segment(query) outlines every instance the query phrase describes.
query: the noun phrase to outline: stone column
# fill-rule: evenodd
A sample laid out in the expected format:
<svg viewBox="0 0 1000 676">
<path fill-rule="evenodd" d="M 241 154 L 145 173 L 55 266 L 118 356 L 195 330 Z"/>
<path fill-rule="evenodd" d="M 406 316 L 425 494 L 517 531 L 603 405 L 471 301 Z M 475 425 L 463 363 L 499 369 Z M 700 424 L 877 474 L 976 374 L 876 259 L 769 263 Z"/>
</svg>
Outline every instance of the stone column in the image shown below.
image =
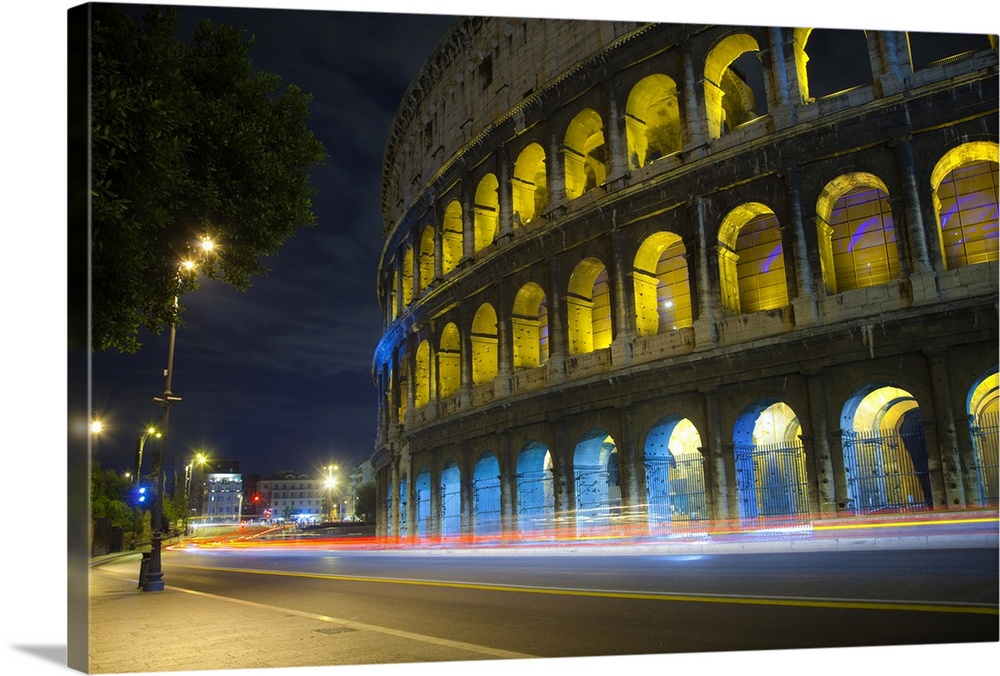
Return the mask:
<svg viewBox="0 0 1000 676">
<path fill-rule="evenodd" d="M 938 350 L 924 351 L 929 368 L 934 409 L 934 420 L 939 452 L 945 498 L 947 507 L 966 507 L 966 493 L 962 473 L 951 394 L 949 389 L 950 379 L 944 353 Z"/>
<path fill-rule="evenodd" d="M 722 426 L 722 417 L 717 388 L 703 392 L 708 425 L 708 458 L 712 466 L 712 489 L 714 506 L 712 518 L 718 521 L 738 518 L 736 496 L 734 460 L 730 452 L 727 457 L 726 449 L 732 446 L 726 442 Z"/>
<path fill-rule="evenodd" d="M 828 415 L 824 376 L 820 370 L 806 373 L 810 411 L 811 439 L 811 460 L 814 473 L 816 496 L 818 511 L 821 516 L 835 515 L 837 511 L 837 500 L 835 492 L 834 470 L 829 443 Z"/>
<path fill-rule="evenodd" d="M 399 459 L 394 457 L 391 462 L 391 512 L 390 516 L 391 522 L 391 532 L 397 539 L 400 534 L 400 492 L 399 488 L 400 484 Z"/>
<path fill-rule="evenodd" d="M 513 358 L 513 342 L 511 324 L 512 303 L 505 295 L 503 288 L 498 283 L 496 287 L 498 304 L 497 312 L 498 352 L 498 371 L 495 380 L 494 391 L 498 397 L 509 396 L 512 390 Z"/>
<path fill-rule="evenodd" d="M 915 305 L 921 305 L 935 303 L 939 300 L 933 267 L 930 262 L 927 238 L 920 202 L 920 192 L 910 139 L 897 139 L 895 143 L 896 157 L 903 186 L 903 204 L 906 226 L 905 234 L 910 252 L 909 261 L 912 268 L 909 278 Z"/>
<path fill-rule="evenodd" d="M 512 171 L 507 148 L 503 147 L 498 150 L 500 163 L 500 175 L 498 179 L 498 194 L 499 212 L 497 241 L 502 242 L 509 240 L 513 235 L 512 190 Z"/>
<path fill-rule="evenodd" d="M 475 199 L 471 184 L 467 176 L 463 178 L 461 190 L 462 225 L 463 239 L 462 241 L 463 249 L 462 257 L 458 264 L 461 266 L 468 264 L 474 259 L 475 253 L 475 236 L 474 215 Z"/>
<path fill-rule="evenodd" d="M 606 83 L 608 95 L 608 117 L 605 126 L 607 133 L 605 140 L 610 160 L 608 170 L 607 183 L 610 189 L 617 189 L 628 172 L 627 155 L 627 144 L 623 142 L 625 138 L 624 127 L 624 116 L 620 113 L 617 90 L 613 81 L 609 78 Z"/>
<path fill-rule="evenodd" d="M 565 314 L 562 309 L 566 291 L 560 266 L 560 260 L 558 256 L 554 256 L 549 259 L 549 272 L 550 279 L 549 288 L 547 293 L 548 305 L 549 357 L 547 363 L 547 379 L 551 382 L 562 382 L 565 377 L 565 363 L 568 350 Z"/>
<path fill-rule="evenodd" d="M 621 433 L 618 447 L 619 455 L 619 483 L 622 496 L 622 515 L 625 520 L 626 528 L 630 534 L 648 533 L 648 515 L 643 507 L 646 503 L 644 485 L 644 469 L 642 453 L 637 447 L 637 436 L 635 428 L 634 412 L 632 406 L 626 406 L 620 409 Z"/>
<path fill-rule="evenodd" d="M 698 312 L 693 324 L 695 332 L 696 342 L 703 347 L 714 346 L 718 341 L 717 328 L 715 322 L 718 312 L 717 304 L 715 300 L 716 296 L 712 288 L 712 276 L 710 270 L 708 228 L 705 201 L 700 197 L 695 197 L 692 204 L 697 219 L 698 257 L 697 277 L 698 283 Z"/>
<path fill-rule="evenodd" d="M 685 143 L 683 152 L 684 158 L 695 159 L 706 155 L 706 145 L 705 116 L 702 112 L 703 107 L 698 96 L 696 84 L 704 81 L 704 77 L 697 77 L 694 66 L 694 60 L 691 52 L 693 43 L 689 40 L 682 44 L 683 92 L 685 116 Z"/>
<path fill-rule="evenodd" d="M 556 130 L 549 128 L 549 145 L 545 159 L 548 196 L 548 204 L 544 211 L 546 213 L 555 212 L 555 216 L 559 216 L 565 211 L 567 199 L 565 187 L 565 174 L 563 153 L 564 141 Z"/>
<path fill-rule="evenodd" d="M 791 221 L 790 227 L 793 241 L 793 258 L 795 266 L 795 280 L 797 288 L 796 296 L 791 300 L 794 310 L 795 322 L 797 326 L 810 326 L 818 324 L 819 316 L 816 295 L 814 291 L 813 271 L 809 258 L 801 201 L 800 169 L 798 165 L 794 165 L 789 168 L 786 181 L 787 187 L 787 196 Z"/>
<path fill-rule="evenodd" d="M 413 273 L 412 282 L 412 297 L 414 304 L 421 295 L 421 258 L 422 254 L 421 249 L 421 242 L 420 231 L 411 232 L 411 242 L 413 255 L 412 268 Z"/>
<path fill-rule="evenodd" d="M 553 435 L 554 445 L 550 452 L 552 456 L 553 469 L 554 513 L 556 521 L 555 532 L 557 538 L 575 535 L 576 530 L 574 513 L 575 509 L 572 463 L 567 445 L 567 435 L 564 423 L 555 421 Z"/>
<path fill-rule="evenodd" d="M 632 359 L 632 342 L 636 334 L 635 324 L 634 295 L 630 293 L 626 283 L 627 275 L 630 266 L 626 265 L 624 252 L 625 244 L 621 233 L 616 224 L 616 215 L 613 211 L 611 237 L 612 263 L 611 273 L 613 280 L 612 294 L 613 304 L 613 322 L 612 363 L 618 366 L 628 366 Z"/>
<path fill-rule="evenodd" d="M 791 89 L 786 53 L 784 47 L 783 29 L 779 27 L 773 27 L 769 29 L 770 47 L 769 51 L 770 59 L 770 68 L 771 78 L 774 84 L 775 106 L 770 112 L 776 130 L 792 126 L 797 122 L 796 108 L 791 103 L 790 95 Z"/>
<path fill-rule="evenodd" d="M 429 539 L 437 540 L 441 540 L 441 508 L 440 463 L 436 453 L 430 456 L 428 464 L 428 468 L 430 477 L 429 514 L 427 533 Z"/>
<path fill-rule="evenodd" d="M 507 431 L 500 435 L 500 448 L 498 454 L 501 512 L 500 516 L 501 538 L 505 538 L 515 531 L 517 527 L 516 516 L 515 491 L 516 473 L 511 470 L 510 435 Z"/>
</svg>

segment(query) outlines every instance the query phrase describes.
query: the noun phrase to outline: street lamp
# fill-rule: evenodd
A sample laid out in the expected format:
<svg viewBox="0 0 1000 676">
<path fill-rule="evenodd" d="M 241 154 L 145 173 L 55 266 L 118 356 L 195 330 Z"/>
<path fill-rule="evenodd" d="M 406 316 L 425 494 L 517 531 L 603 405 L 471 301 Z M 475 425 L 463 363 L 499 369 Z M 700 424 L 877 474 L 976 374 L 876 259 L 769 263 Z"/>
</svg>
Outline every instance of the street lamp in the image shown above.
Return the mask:
<svg viewBox="0 0 1000 676">
<path fill-rule="evenodd" d="M 162 396 L 153 398 L 163 409 L 162 429 L 160 441 L 160 449 L 156 483 L 156 492 L 154 510 L 154 531 L 152 537 L 149 564 L 142 586 L 143 591 L 162 591 L 164 587 L 161 563 L 161 556 L 163 532 L 162 521 L 164 477 L 164 464 L 166 457 L 166 443 L 169 419 L 169 412 L 171 404 L 182 399 L 173 395 L 171 390 L 174 352 L 179 311 L 179 298 L 180 288 L 183 281 L 182 274 L 196 270 L 196 263 L 190 259 L 182 262 L 177 275 L 177 287 L 173 300 L 168 346 L 167 366 L 164 372 L 164 390 Z M 203 237 L 200 244 L 202 251 L 207 252 L 214 250 L 214 244 L 210 238 Z"/>
<path fill-rule="evenodd" d="M 150 436 L 161 437 L 161 433 L 152 426 L 148 426 L 137 440 L 135 464 L 134 486 L 137 490 L 141 487 L 142 479 L 142 462 L 145 443 Z M 138 515 L 141 509 L 137 504 L 134 508 L 134 514 L 131 549 L 135 550 L 137 545 Z"/>
<path fill-rule="evenodd" d="M 203 453 L 199 452 L 192 458 L 191 462 L 185 465 L 184 503 L 185 515 L 184 523 L 185 529 L 185 534 L 187 534 L 188 526 L 188 521 L 191 510 L 191 487 L 193 476 L 193 472 L 195 463 L 199 464 L 204 472 L 204 465 L 207 461 L 207 456 Z"/>
<path fill-rule="evenodd" d="M 334 521 L 335 511 L 333 497 L 333 490 L 336 482 L 333 473 L 339 468 L 335 465 L 330 465 L 326 467 L 327 471 L 327 478 L 325 484 L 328 490 L 328 498 L 330 510 L 330 521 Z"/>
</svg>

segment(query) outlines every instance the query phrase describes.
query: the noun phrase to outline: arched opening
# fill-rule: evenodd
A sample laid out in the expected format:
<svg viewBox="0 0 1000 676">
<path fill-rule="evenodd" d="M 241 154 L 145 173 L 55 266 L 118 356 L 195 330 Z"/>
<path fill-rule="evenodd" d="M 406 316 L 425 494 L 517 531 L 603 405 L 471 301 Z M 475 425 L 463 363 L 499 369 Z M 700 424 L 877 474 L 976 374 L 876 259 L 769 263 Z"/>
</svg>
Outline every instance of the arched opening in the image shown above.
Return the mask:
<svg viewBox="0 0 1000 676">
<path fill-rule="evenodd" d="M 570 276 L 566 301 L 569 333 L 569 353 L 574 354 L 584 354 L 608 347 L 612 340 L 610 300 L 607 278 L 607 270 L 602 262 L 594 258 L 587 258 L 580 262 Z"/>
<path fill-rule="evenodd" d="M 499 212 L 498 190 L 499 184 L 494 174 L 488 174 L 479 182 L 476 192 L 473 212 L 474 222 L 474 251 L 479 252 L 494 242 L 498 228 Z"/>
<path fill-rule="evenodd" d="M 675 522 L 688 522 L 708 520 L 706 500 L 701 436 L 690 419 L 671 416 L 659 420 L 649 431 L 644 448 L 644 463 L 646 484 L 647 515 L 651 534 L 665 535 L 670 533 Z"/>
<path fill-rule="evenodd" d="M 829 183 L 823 190 L 817 203 L 817 234 L 824 282 L 828 292 L 833 294 L 887 283 L 900 275 L 900 265 L 888 192 L 884 183 L 874 175 L 859 172 L 840 176 Z"/>
<path fill-rule="evenodd" d="M 792 409 L 783 402 L 772 400 L 762 400 L 748 407 L 735 422 L 733 436 L 739 512 L 741 520 L 756 520 L 778 516 L 784 521 L 809 514 L 808 492 L 805 456 L 801 440 L 801 428 L 798 418 Z"/>
<path fill-rule="evenodd" d="M 994 368 L 978 380 L 971 389 L 967 401 L 967 409 L 973 448 L 973 461 L 976 480 L 977 501 L 984 506 L 996 506 L 998 502 L 998 474 L 1000 467 L 998 460 L 998 447 L 1000 439 L 998 432 L 998 393 L 998 371 Z"/>
<path fill-rule="evenodd" d="M 537 537 L 549 534 L 554 525 L 554 507 L 553 466 L 551 454 L 545 445 L 537 441 L 532 441 L 525 445 L 518 457 L 516 469 L 518 529 L 522 533 Z"/>
<path fill-rule="evenodd" d="M 638 169 L 656 160 L 680 151 L 682 146 L 681 121 L 676 84 L 670 77 L 662 74 L 653 74 L 642 79 L 632 88 L 626 104 L 625 115 L 627 145 L 630 170 Z"/>
<path fill-rule="evenodd" d="M 570 123 L 566 132 L 563 151 L 564 155 L 565 185 L 567 199 L 573 199 L 604 183 L 606 179 L 606 148 L 602 128 L 603 124 L 600 115 L 588 107 L 576 115 Z"/>
<path fill-rule="evenodd" d="M 417 536 L 422 539 L 428 535 L 431 515 L 430 502 L 430 474 L 426 467 L 421 467 L 416 476 L 414 485 L 415 491 L 417 524 Z"/>
<path fill-rule="evenodd" d="M 500 470 L 496 455 L 489 450 L 481 454 L 474 468 L 473 481 L 473 529 L 476 536 L 499 535 L 501 528 Z"/>
<path fill-rule="evenodd" d="M 398 299 L 397 290 L 399 282 L 399 269 L 394 269 L 392 279 L 391 287 L 388 291 L 389 320 L 391 322 L 396 320 L 398 316 Z"/>
<path fill-rule="evenodd" d="M 452 200 L 446 208 L 442 228 L 442 274 L 447 275 L 456 268 L 463 254 L 463 226 L 462 209 L 458 200 Z"/>
<path fill-rule="evenodd" d="M 685 247 L 680 237 L 674 233 L 658 232 L 647 237 L 639 248 L 634 261 L 633 279 L 636 313 L 636 326 L 639 336 L 654 335 L 692 326 L 692 313 L 689 278 Z"/>
<path fill-rule="evenodd" d="M 862 389 L 849 399 L 843 408 L 841 421 L 843 449 L 848 497 L 855 512 L 860 514 L 884 511 L 907 511 L 929 507 L 933 504 L 930 483 L 928 458 L 918 403 L 910 393 L 891 385 L 873 384 Z"/>
<path fill-rule="evenodd" d="M 803 102 L 810 102 L 820 98 L 840 94 L 860 86 L 872 85 L 873 79 L 866 33 L 860 30 L 799 28 L 795 30 L 794 45 L 796 65 L 801 98 Z"/>
<path fill-rule="evenodd" d="M 749 313 L 779 308 L 788 305 L 788 293 L 780 225 L 772 210 L 763 204 L 754 202 L 738 206 L 727 215 L 719 231 L 719 261 L 723 303 L 726 308 L 735 313 Z"/>
<path fill-rule="evenodd" d="M 404 353 L 400 360 L 399 379 L 398 388 L 399 386 L 398 409 L 398 423 L 403 424 L 407 410 L 408 394 L 409 381 L 408 377 L 409 371 L 409 356 Z"/>
<path fill-rule="evenodd" d="M 744 124 L 766 114 L 767 110 L 763 87 L 763 68 L 758 58 L 759 46 L 755 39 L 747 34 L 733 34 L 720 41 L 709 54 L 706 60 L 704 82 L 707 120 L 710 137 L 716 139 Z"/>
<path fill-rule="evenodd" d="M 472 380 L 475 385 L 491 382 L 496 378 L 498 371 L 498 340 L 496 312 L 490 304 L 484 303 L 478 309 L 473 319 L 471 339 L 472 349 Z"/>
<path fill-rule="evenodd" d="M 461 382 L 460 336 L 457 326 L 453 323 L 449 323 L 442 330 L 438 355 L 438 389 L 440 398 L 449 397 L 459 390 Z"/>
<path fill-rule="evenodd" d="M 617 449 L 613 438 L 602 430 L 593 430 L 584 435 L 576 447 L 573 460 L 576 503 L 576 523 L 578 535 L 610 535 L 612 525 L 621 525 L 621 495 Z"/>
<path fill-rule="evenodd" d="M 414 278 L 414 271 L 413 250 L 411 246 L 407 245 L 404 251 L 402 262 L 402 284 L 403 306 L 405 308 L 410 306 L 413 300 Z"/>
<path fill-rule="evenodd" d="M 461 534 L 461 474 L 459 468 L 454 460 L 448 460 L 442 470 L 441 477 L 441 534 L 445 537 L 453 537 Z"/>
<path fill-rule="evenodd" d="M 513 341 L 513 365 L 515 369 L 535 368 L 545 363 L 548 356 L 548 345 L 547 304 L 543 288 L 532 281 L 521 287 L 515 298 L 511 317 Z"/>
<path fill-rule="evenodd" d="M 907 32 L 911 66 L 914 72 L 926 68 L 962 60 L 970 57 L 980 51 L 997 47 L 990 44 L 989 36 L 984 34 L 938 33 L 930 32 Z"/>
<path fill-rule="evenodd" d="M 932 173 L 933 200 L 938 221 L 940 242 L 946 269 L 951 269 L 998 260 L 998 147 L 996 143 L 983 141 L 964 144 L 949 151 L 937 163 Z"/>
<path fill-rule="evenodd" d="M 435 270 L 435 244 L 434 239 L 435 235 L 433 227 L 429 225 L 424 228 L 421 237 L 420 251 L 419 258 L 419 293 L 422 294 L 430 285 L 434 278 Z"/>
<path fill-rule="evenodd" d="M 544 150 L 538 143 L 532 143 L 521 152 L 515 163 L 511 180 L 514 226 L 525 226 L 541 215 L 547 203 L 547 187 Z"/>
<path fill-rule="evenodd" d="M 420 343 L 417 349 L 414 365 L 415 388 L 414 395 L 415 399 L 414 404 L 417 409 L 423 408 L 430 400 L 431 395 L 430 360 L 430 348 L 429 343 L 425 340 Z"/>
</svg>

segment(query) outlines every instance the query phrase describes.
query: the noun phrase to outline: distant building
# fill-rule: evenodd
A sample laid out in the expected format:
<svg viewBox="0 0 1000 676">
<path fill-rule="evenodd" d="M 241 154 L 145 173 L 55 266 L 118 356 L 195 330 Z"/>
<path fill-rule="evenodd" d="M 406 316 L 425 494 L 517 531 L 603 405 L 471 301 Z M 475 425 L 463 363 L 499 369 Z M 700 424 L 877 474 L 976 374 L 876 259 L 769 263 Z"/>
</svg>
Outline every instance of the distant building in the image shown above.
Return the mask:
<svg viewBox="0 0 1000 676">
<path fill-rule="evenodd" d="M 232 459 L 207 460 L 203 473 L 201 510 L 202 520 L 212 522 L 237 520 L 241 510 L 243 490 L 243 484 L 239 461 Z"/>
<path fill-rule="evenodd" d="M 324 508 L 328 495 L 325 476 L 301 474 L 290 470 L 281 470 L 275 474 L 259 481 L 257 485 L 257 492 L 260 496 L 260 506 L 257 510 L 263 518 L 276 522 L 317 523 L 327 520 L 329 516 Z"/>
<path fill-rule="evenodd" d="M 350 521 L 355 520 L 356 509 L 356 505 L 359 489 L 363 486 L 370 483 L 374 483 L 375 479 L 375 474 L 374 467 L 369 459 L 356 467 L 349 476 L 348 482 L 342 494 L 342 508 L 343 520 Z"/>
</svg>

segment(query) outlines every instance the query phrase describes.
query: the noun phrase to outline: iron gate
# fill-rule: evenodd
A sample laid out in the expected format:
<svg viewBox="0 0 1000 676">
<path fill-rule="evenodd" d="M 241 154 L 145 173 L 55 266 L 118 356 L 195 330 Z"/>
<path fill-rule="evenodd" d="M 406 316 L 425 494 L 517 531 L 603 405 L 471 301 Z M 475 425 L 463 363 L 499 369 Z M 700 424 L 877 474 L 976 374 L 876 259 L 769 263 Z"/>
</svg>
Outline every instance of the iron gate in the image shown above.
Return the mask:
<svg viewBox="0 0 1000 676">
<path fill-rule="evenodd" d="M 498 478 L 475 479 L 473 483 L 473 508 L 474 530 L 475 535 L 496 534 L 500 533 L 500 518 L 501 514 L 500 499 L 500 484 Z"/>
<path fill-rule="evenodd" d="M 925 508 L 932 505 L 926 450 L 922 433 L 902 434 L 895 430 L 875 430 L 871 431 L 850 431 L 844 433 L 843 442 L 847 490 L 851 505 L 857 514 L 862 514 L 885 510 L 906 511 Z"/>
<path fill-rule="evenodd" d="M 543 469 L 521 473 L 516 476 L 517 482 L 518 527 L 521 532 L 542 532 L 554 526 L 553 520 L 554 500 L 552 471 Z"/>
<path fill-rule="evenodd" d="M 974 464 L 977 483 L 978 499 L 981 505 L 996 505 L 998 501 L 998 440 L 998 412 L 993 412 L 981 414 L 972 420 L 970 425 L 974 454 Z"/>
<path fill-rule="evenodd" d="M 799 444 L 774 444 L 738 445 L 734 447 L 737 482 L 737 495 L 741 520 L 763 520 L 770 517 L 808 518 L 809 512 L 807 479 L 803 446 Z"/>
<path fill-rule="evenodd" d="M 458 535 L 461 531 L 461 505 L 460 484 L 456 482 L 441 485 L 441 535 Z"/>
<path fill-rule="evenodd" d="M 617 468 L 610 470 L 605 466 L 577 466 L 575 482 L 576 492 L 576 521 L 578 533 L 594 533 L 613 534 L 621 529 L 621 514 L 622 510 L 621 493 Z"/>
<path fill-rule="evenodd" d="M 651 532 L 658 533 L 670 532 L 672 523 L 683 521 L 687 522 L 707 519 L 707 511 L 704 480 L 703 458 L 700 456 L 677 460 L 673 456 L 655 457 L 647 458 L 645 462 L 647 507 L 648 520 Z"/>
</svg>

